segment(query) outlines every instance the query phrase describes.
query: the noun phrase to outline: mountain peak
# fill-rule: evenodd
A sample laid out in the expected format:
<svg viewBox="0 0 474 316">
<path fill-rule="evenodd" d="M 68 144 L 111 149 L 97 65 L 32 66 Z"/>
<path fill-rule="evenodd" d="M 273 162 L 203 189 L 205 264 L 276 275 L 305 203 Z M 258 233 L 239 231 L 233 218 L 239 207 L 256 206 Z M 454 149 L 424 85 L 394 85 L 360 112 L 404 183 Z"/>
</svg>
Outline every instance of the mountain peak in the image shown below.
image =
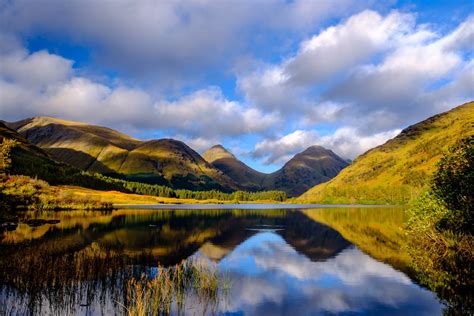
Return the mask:
<svg viewBox="0 0 474 316">
<path fill-rule="evenodd" d="M 202 156 L 207 162 L 211 163 L 217 160 L 227 158 L 236 159 L 236 157 L 229 151 L 226 148 L 219 144 L 213 146 L 205 152 Z"/>
<path fill-rule="evenodd" d="M 313 154 L 326 153 L 331 151 L 319 145 L 313 145 L 307 148 L 302 152 L 300 153 L 305 154 L 303 153 L 309 154 Z"/>
</svg>

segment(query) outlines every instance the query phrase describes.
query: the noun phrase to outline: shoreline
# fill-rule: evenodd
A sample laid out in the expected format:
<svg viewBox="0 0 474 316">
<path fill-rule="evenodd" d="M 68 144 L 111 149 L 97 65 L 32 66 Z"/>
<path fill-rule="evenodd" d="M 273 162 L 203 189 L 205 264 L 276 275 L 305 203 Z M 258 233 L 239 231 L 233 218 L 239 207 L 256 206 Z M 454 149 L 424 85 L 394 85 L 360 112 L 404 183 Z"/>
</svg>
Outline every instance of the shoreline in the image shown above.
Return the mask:
<svg viewBox="0 0 474 316">
<path fill-rule="evenodd" d="M 324 208 L 366 208 L 397 207 L 405 207 L 402 205 L 372 204 L 368 205 L 364 204 L 292 204 L 252 203 L 233 204 L 229 203 L 223 204 L 212 203 L 207 204 L 113 204 L 113 209 L 144 209 L 142 210 L 151 209 L 202 209 L 246 209 L 250 210 L 259 209 L 263 210 L 270 209 L 301 209 Z"/>
</svg>

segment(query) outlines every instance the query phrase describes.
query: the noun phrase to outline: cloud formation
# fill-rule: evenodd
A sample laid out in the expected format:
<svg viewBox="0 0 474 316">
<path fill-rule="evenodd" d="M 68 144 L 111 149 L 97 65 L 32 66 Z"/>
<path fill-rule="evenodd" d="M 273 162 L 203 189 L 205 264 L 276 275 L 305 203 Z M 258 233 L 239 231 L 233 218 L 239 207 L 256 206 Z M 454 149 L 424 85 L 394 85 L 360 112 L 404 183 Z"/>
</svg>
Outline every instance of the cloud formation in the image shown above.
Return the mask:
<svg viewBox="0 0 474 316">
<path fill-rule="evenodd" d="M 400 128 L 370 135 L 363 135 L 357 129 L 350 127 L 341 127 L 332 134 L 323 136 L 319 135 L 317 131 L 311 130 L 297 130 L 291 133 L 275 139 L 266 139 L 256 144 L 253 152 L 254 158 L 264 158 L 265 164 L 280 164 L 284 163 L 290 159 L 296 154 L 315 144 L 318 144 L 326 148 L 330 148 L 337 154 L 346 158 L 353 159 L 360 154 L 372 148 L 382 144 L 389 139 L 393 138 L 401 132 Z"/>
<path fill-rule="evenodd" d="M 43 0 L 31 1 L 4 1 L 0 8 L 0 25 L 2 29 L 27 36 L 40 33 L 59 39 L 66 36 L 72 39 L 76 44 L 95 47 L 93 56 L 99 62 L 137 76 L 161 78 L 161 84 L 194 75 L 210 66 L 220 67 L 250 48 L 252 41 L 262 39 L 267 32 L 297 33 L 308 29 L 318 22 L 342 13 L 355 10 L 362 2 L 353 0 L 321 1 L 296 0 L 290 2 L 282 0 L 256 1 L 241 1 L 237 0 L 223 1 L 177 0 L 157 2 L 153 0 L 135 1 L 131 0 L 103 1 L 98 2 L 77 0 L 67 1 Z"/>
<path fill-rule="evenodd" d="M 2 55 L 2 66 L 0 70 L 0 89 L 2 94 L 0 115 L 5 118 L 18 119 L 38 115 L 58 116 L 63 118 L 84 121 L 93 123 L 136 128 L 157 129 L 196 138 L 222 136 L 235 136 L 253 133 L 263 133 L 279 122 L 280 118 L 276 114 L 263 112 L 256 108 L 245 107 L 239 102 L 227 100 L 218 87 L 210 87 L 187 94 L 173 101 L 155 99 L 144 90 L 119 85 L 114 87 L 77 75 L 72 67 L 73 62 L 45 51 L 41 51 L 29 54 L 23 49 Z"/>
<path fill-rule="evenodd" d="M 254 2 L 244 1 L 126 1 L 91 3 L 80 1 L 57 2 L 52 0 L 30 1 L 0 1 L 0 115 L 2 119 L 15 120 L 36 115 L 47 115 L 105 125 L 115 128 L 180 138 L 202 150 L 216 142 L 224 142 L 258 160 L 271 165 L 280 165 L 299 151 L 316 144 L 327 147 L 345 158 L 352 158 L 396 135 L 404 127 L 474 98 L 474 62 L 473 58 L 474 16 L 468 16 L 454 26 L 442 28 L 438 25 L 418 23 L 417 12 L 374 10 L 369 1 L 342 0 L 338 1 L 274 0 Z M 92 59 L 87 61 L 61 56 L 50 43 L 51 49 L 30 50 L 29 40 L 42 38 L 85 48 Z"/>
</svg>

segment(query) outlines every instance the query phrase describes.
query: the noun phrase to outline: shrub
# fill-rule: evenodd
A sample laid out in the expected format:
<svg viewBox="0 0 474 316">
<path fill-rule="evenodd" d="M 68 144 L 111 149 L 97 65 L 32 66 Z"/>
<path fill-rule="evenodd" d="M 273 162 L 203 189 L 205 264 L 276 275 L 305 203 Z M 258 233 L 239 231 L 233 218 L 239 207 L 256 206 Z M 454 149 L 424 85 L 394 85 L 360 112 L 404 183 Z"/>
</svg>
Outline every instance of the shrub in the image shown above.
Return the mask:
<svg viewBox="0 0 474 316">
<path fill-rule="evenodd" d="M 439 228 L 458 232 L 473 233 L 474 181 L 474 135 L 463 140 L 457 145 L 450 149 L 449 154 L 442 158 L 434 175 L 433 182 L 433 191 L 436 196 L 444 201 L 449 212 L 439 222 Z"/>
<path fill-rule="evenodd" d="M 409 243 L 408 250 L 411 254 L 413 266 L 421 283 L 436 291 L 441 299 L 447 304 L 446 314 L 470 314 L 474 312 L 472 307 L 474 303 L 471 290 L 474 285 L 471 273 L 474 269 L 474 238 L 472 234 L 473 172 L 473 138 L 471 137 L 462 141 L 457 145 L 449 150 L 448 154 L 442 158 L 435 173 L 431 189 L 421 196 L 416 203 L 409 211 L 409 218 L 407 229 Z"/>
</svg>

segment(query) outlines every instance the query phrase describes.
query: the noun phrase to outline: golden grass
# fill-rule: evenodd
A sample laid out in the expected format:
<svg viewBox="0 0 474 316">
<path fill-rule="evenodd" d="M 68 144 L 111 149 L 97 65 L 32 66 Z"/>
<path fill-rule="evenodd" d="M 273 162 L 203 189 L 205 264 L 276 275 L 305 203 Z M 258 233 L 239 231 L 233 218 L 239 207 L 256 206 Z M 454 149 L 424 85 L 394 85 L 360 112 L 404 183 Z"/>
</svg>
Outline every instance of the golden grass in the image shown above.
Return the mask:
<svg viewBox="0 0 474 316">
<path fill-rule="evenodd" d="M 131 194 L 115 191 L 104 191 L 91 189 L 75 186 L 57 186 L 62 191 L 77 197 L 84 197 L 105 202 L 116 204 L 221 204 L 244 203 L 266 203 L 277 204 L 278 202 L 271 200 L 249 201 L 222 201 L 215 199 L 200 200 L 190 199 L 184 199 L 160 197 L 145 195 Z"/>
</svg>

